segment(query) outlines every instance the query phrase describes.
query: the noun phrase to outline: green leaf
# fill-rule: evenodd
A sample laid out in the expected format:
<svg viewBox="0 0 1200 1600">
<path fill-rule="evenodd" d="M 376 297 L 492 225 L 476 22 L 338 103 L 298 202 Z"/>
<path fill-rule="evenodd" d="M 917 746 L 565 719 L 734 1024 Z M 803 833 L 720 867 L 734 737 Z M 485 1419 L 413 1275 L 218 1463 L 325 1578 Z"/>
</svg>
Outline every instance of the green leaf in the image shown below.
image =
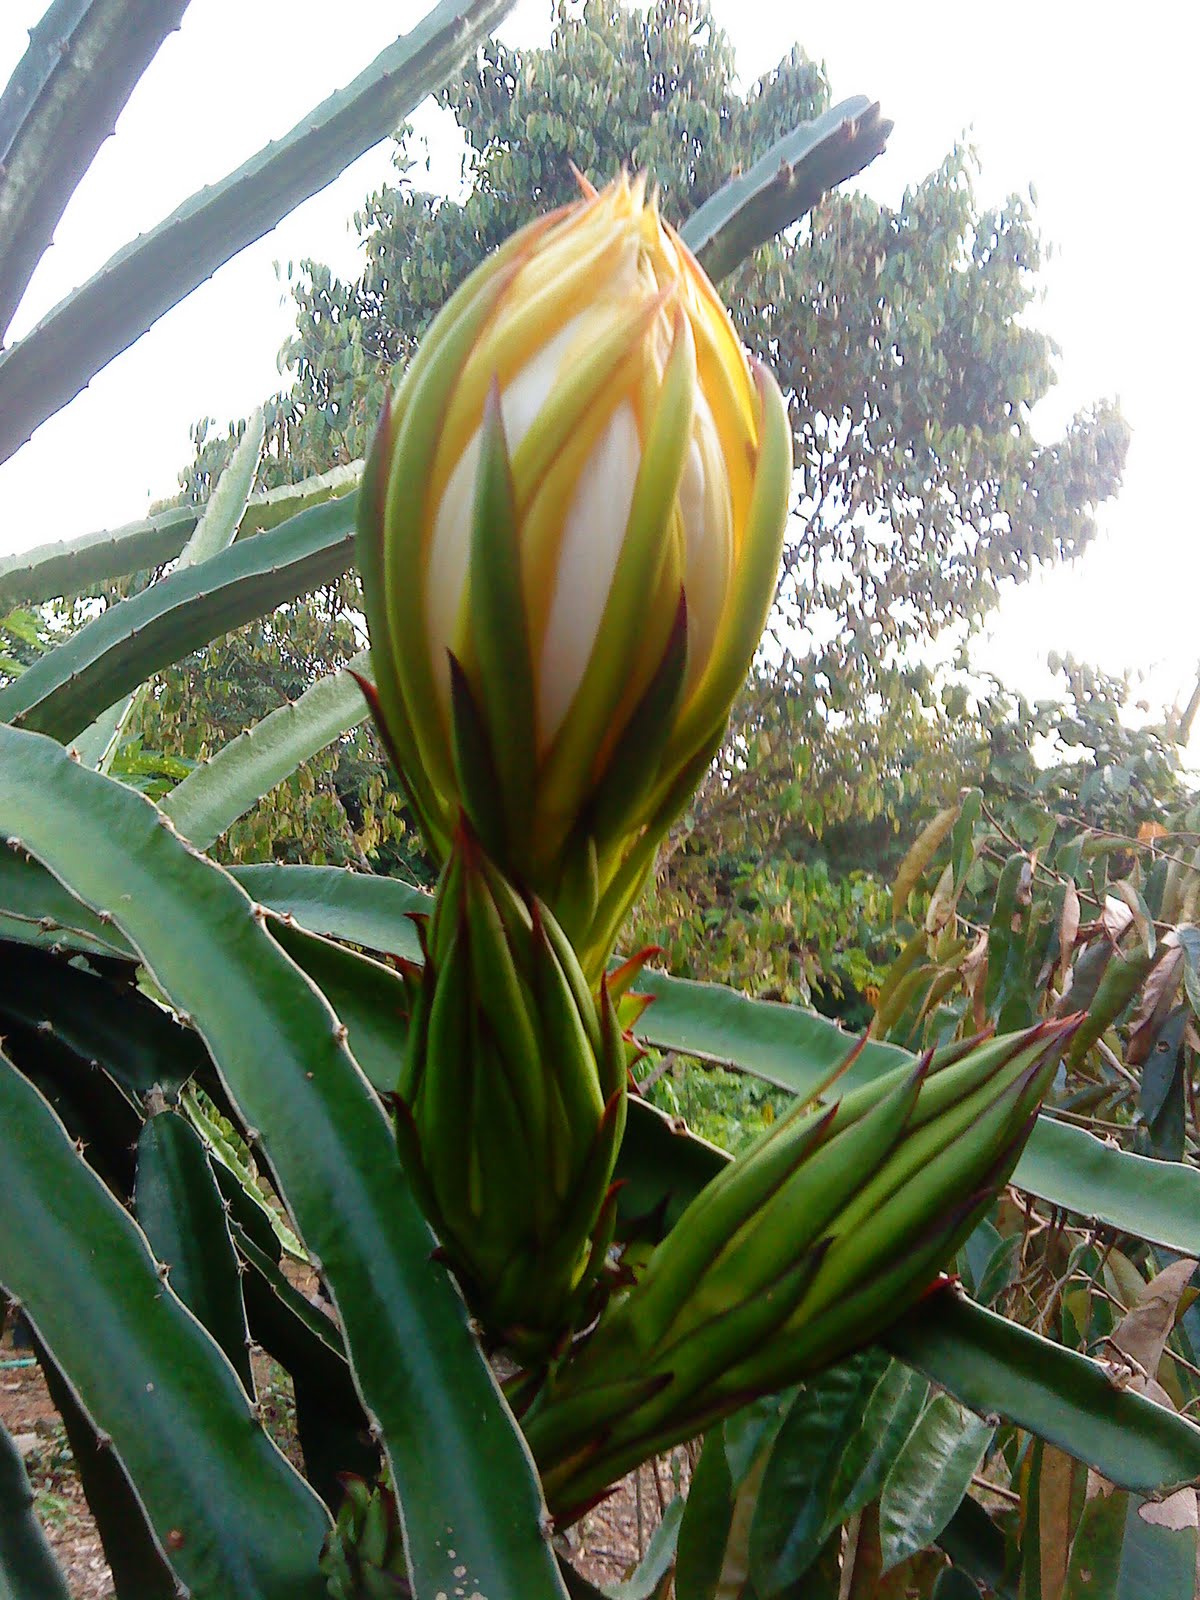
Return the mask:
<svg viewBox="0 0 1200 1600">
<path fill-rule="evenodd" d="M 883 1342 L 896 1354 L 980 1415 L 1000 1414 L 1088 1464 L 1116 1484 L 1148 1495 L 1172 1489 L 1200 1475 L 1200 1427 L 1138 1394 L 1115 1386 L 1099 1363 L 1057 1345 L 948 1291 L 929 1296 L 889 1329 Z"/>
<path fill-rule="evenodd" d="M 880 1501 L 880 1537 L 884 1572 L 937 1540 L 969 1489 L 972 1476 L 978 1469 L 995 1428 L 945 1394 L 933 1398 L 913 1428 L 886 1479 Z"/>
<path fill-rule="evenodd" d="M 26 846 L 90 905 L 111 905 L 114 922 L 139 952 L 163 993 L 194 1020 L 233 1099 L 261 1145 L 289 1207 L 335 1299 L 364 1401 L 381 1426 L 405 1520 L 416 1589 L 450 1594 L 466 1573 L 480 1593 L 519 1594 L 524 1600 L 563 1595 L 562 1583 L 540 1526 L 544 1510 L 531 1462 L 467 1324 L 464 1306 L 443 1270 L 430 1262 L 430 1236 L 408 1187 L 385 1114 L 349 1054 L 329 1006 L 270 937 L 251 901 L 232 879 L 186 846 L 142 797 L 73 763 L 61 748 L 44 739 L 0 726 L 0 831 L 19 834 Z"/>
<path fill-rule="evenodd" d="M 187 0 L 56 0 L 30 32 L 30 43 L 0 98 L 0 341 L 75 189 L 107 136 L 134 88 L 168 34 L 178 29 Z"/>
<path fill-rule="evenodd" d="M 115 1198 L 80 1159 L 65 1131 L 38 1092 L 0 1054 L 0 1155 L 5 1175 L 0 1233 L 0 1282 L 21 1301 L 28 1317 L 133 1479 L 158 1538 L 165 1546 L 171 1533 L 173 1565 L 194 1596 L 224 1600 L 321 1598 L 315 1564 L 328 1522 L 322 1506 L 255 1422 L 242 1387 L 218 1348 L 162 1282 L 145 1240 Z"/>
<path fill-rule="evenodd" d="M 169 816 L 180 833 L 201 850 L 208 849 L 220 835 L 274 787 L 324 747 L 365 720 L 368 712 L 361 690 L 350 672 L 369 670 L 369 651 L 362 651 L 343 670 L 319 680 L 296 700 L 269 714 L 199 765 L 160 802 L 160 809 Z"/>
<path fill-rule="evenodd" d="M 630 1578 L 606 1589 L 607 1600 L 654 1600 L 663 1582 L 674 1566 L 679 1533 L 686 1502 L 684 1497 L 678 1495 L 667 1506 L 647 1545 L 645 1554 Z"/>
<path fill-rule="evenodd" d="M 135 1214 L 158 1260 L 168 1269 L 171 1288 L 209 1332 L 226 1355 L 249 1395 L 255 1395 L 248 1350 L 248 1333 L 237 1259 L 227 1225 L 223 1201 L 199 1137 L 187 1121 L 174 1111 L 164 1110 L 145 1121 L 138 1143 Z"/>
<path fill-rule="evenodd" d="M 1197 1568 L 1197 1527 L 1185 1515 L 1174 1519 L 1167 1510 L 1169 1504 L 1145 1500 L 1130 1495 L 1126 1511 L 1115 1600 L 1137 1600 L 1151 1596 L 1156 1600 L 1194 1600 Z M 1087 1553 L 1077 1534 L 1075 1545 Z"/>
<path fill-rule="evenodd" d="M 1006 1569 L 1007 1549 L 1003 1532 L 976 1501 L 967 1496 L 962 1502 L 939 1537 L 938 1545 L 960 1569 L 970 1574 L 999 1600 L 1018 1600 L 1016 1586 L 1008 1581 Z"/>
<path fill-rule="evenodd" d="M 929 1388 L 926 1381 L 897 1360 L 889 1361 L 866 1404 L 859 1425 L 837 1463 L 828 1500 L 836 1521 L 827 1520 L 823 1531 L 826 1538 L 832 1535 L 837 1525 L 865 1507 L 881 1493 L 886 1477 L 923 1409 Z"/>
<path fill-rule="evenodd" d="M 882 152 L 893 126 L 866 97 L 856 96 L 839 103 L 812 122 L 803 123 L 774 143 L 748 171 L 729 180 L 695 212 L 679 232 L 714 282 L 729 274 L 753 250 L 810 211 L 827 191 L 861 171 Z"/>
<path fill-rule="evenodd" d="M 876 1348 L 849 1358 L 802 1386 L 776 1439 L 758 1493 L 750 1537 L 751 1577 L 756 1593 L 769 1597 L 786 1591 L 801 1578 L 818 1559 L 831 1531 L 844 1519 L 831 1498 L 834 1468 L 858 1431 L 868 1401 L 888 1362 L 887 1354 Z"/>
<path fill-rule="evenodd" d="M 723 1430 L 718 1427 L 709 1432 L 693 1475 L 678 1535 L 675 1580 L 676 1600 L 711 1600 L 722 1571 L 733 1514 L 734 1486 L 724 1446 Z"/>
<path fill-rule="evenodd" d="M 409 33 L 387 48 L 350 85 L 312 110 L 282 140 L 268 145 L 227 178 L 191 197 L 166 219 L 117 253 L 90 279 L 55 307 L 27 336 L 0 355 L 0 392 L 5 396 L 0 421 L 0 462 L 13 454 L 38 426 L 75 396 L 92 377 L 223 264 L 337 176 L 351 161 L 392 132 L 429 93 L 434 92 L 506 14 L 512 0 L 444 0 Z"/>
<path fill-rule="evenodd" d="M 109 609 L 27 670 L 15 683 L 0 691 L 0 718 L 69 740 L 118 698 L 155 672 L 266 611 L 339 576 L 351 562 L 353 549 L 354 499 L 350 495 L 306 511 L 271 532 L 237 544 L 199 566 L 177 572 Z"/>
<path fill-rule="evenodd" d="M 68 1589 L 33 1508 L 34 1498 L 20 1453 L 5 1427 L 0 1422 L 0 1596 L 5 1600 L 71 1600 Z"/>
<path fill-rule="evenodd" d="M 902 861 L 893 885 L 893 918 L 899 918 L 907 914 L 910 896 L 920 883 L 941 845 L 958 820 L 961 807 L 955 805 L 940 811 L 922 830 Z"/>
<path fill-rule="evenodd" d="M 1117 1600 L 1121 1578 L 1122 1550 L 1130 1495 L 1116 1492 L 1099 1496 L 1087 1502 L 1074 1538 L 1061 1600 Z M 1166 1596 L 1157 1588 L 1139 1592 L 1154 1596 L 1154 1600 L 1166 1600 Z M 1195 1593 L 1194 1553 L 1188 1597 Z"/>
</svg>

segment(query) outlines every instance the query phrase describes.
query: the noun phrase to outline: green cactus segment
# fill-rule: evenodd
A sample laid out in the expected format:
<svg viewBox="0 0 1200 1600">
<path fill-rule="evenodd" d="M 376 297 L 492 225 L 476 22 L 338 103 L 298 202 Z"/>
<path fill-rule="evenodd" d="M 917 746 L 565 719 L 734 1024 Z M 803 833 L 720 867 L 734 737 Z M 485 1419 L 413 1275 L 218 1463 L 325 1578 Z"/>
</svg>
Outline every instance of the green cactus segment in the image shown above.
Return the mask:
<svg viewBox="0 0 1200 1600">
<path fill-rule="evenodd" d="M 879 106 L 862 95 L 842 101 L 814 121 L 803 123 L 774 143 L 748 171 L 727 181 L 688 220 L 679 233 L 715 283 L 729 274 L 747 255 L 812 209 L 828 190 L 860 172 L 882 153 L 893 124 L 880 116 Z"/>
<path fill-rule="evenodd" d="M 4 1056 L 0 1055 L 0 1158 L 5 1176 L 0 1235 L 0 1283 L 21 1302 L 38 1335 L 85 1403 L 89 1416 L 136 1482 L 149 1520 L 191 1595 L 219 1600 L 282 1600 L 322 1594 L 312 1575 L 327 1524 L 323 1507 L 256 1423 L 239 1382 L 223 1355 L 163 1282 L 146 1242 L 128 1215 L 86 1166 L 49 1106 Z"/>
<path fill-rule="evenodd" d="M 356 80 L 309 113 L 289 134 L 265 148 L 220 183 L 200 191 L 155 227 L 118 252 L 89 280 L 60 303 L 28 335 L 0 356 L 0 388 L 6 397 L 0 425 L 0 462 L 13 454 L 38 426 L 73 398 L 95 374 L 222 265 L 337 176 L 351 161 L 392 132 L 422 99 L 437 88 L 510 9 L 512 0 L 444 0 L 409 33 L 384 50 Z"/>
<path fill-rule="evenodd" d="M 335 868 L 271 863 L 234 867 L 232 874 L 251 897 L 283 916 L 289 916 L 311 932 L 405 960 L 420 961 L 423 956 L 413 915 L 431 915 L 434 901 L 427 892 L 398 878 L 373 877 Z"/>
<path fill-rule="evenodd" d="M 369 670 L 369 652 L 363 651 L 351 659 L 343 670 L 319 680 L 298 698 L 274 711 L 221 748 L 164 797 L 159 808 L 170 817 L 180 833 L 201 850 L 207 850 L 237 819 L 312 756 L 366 719 L 369 710 L 352 672 Z"/>
<path fill-rule="evenodd" d="M 187 848 L 143 797 L 77 765 L 51 741 L 0 726 L 0 830 L 17 837 L 85 902 L 108 910 L 171 1002 L 189 1014 L 261 1148 L 338 1305 L 360 1392 L 383 1432 L 405 1520 L 413 1579 L 418 1593 L 452 1592 L 465 1581 L 483 1594 L 562 1600 L 563 1587 L 540 1524 L 544 1511 L 529 1457 L 470 1332 L 462 1303 L 446 1276 L 430 1266 L 430 1236 L 405 1180 L 386 1117 L 344 1045 L 343 1028 L 316 989 L 269 936 L 261 913 L 231 878 Z M 244 1498 L 262 1504 L 257 1489 Z"/>
<path fill-rule="evenodd" d="M 0 1595 L 5 1600 L 70 1600 L 69 1591 L 33 1509 L 34 1499 L 21 1455 L 4 1426 L 0 1423 Z"/>
<path fill-rule="evenodd" d="M 894 1353 L 979 1414 L 1000 1414 L 1086 1463 L 1119 1487 L 1147 1495 L 1158 1495 L 1200 1478 L 1200 1426 L 1124 1386 L 1098 1362 L 1064 1348 L 951 1292 L 917 1305 L 889 1330 L 885 1340 Z"/>
<path fill-rule="evenodd" d="M 190 1124 L 174 1111 L 165 1110 L 147 1118 L 138 1141 L 135 1214 L 159 1262 L 168 1269 L 171 1288 L 202 1323 L 226 1355 L 251 1398 L 255 1390 L 250 1367 L 246 1318 L 237 1259 L 226 1220 L 224 1204 L 201 1140 Z"/>
<path fill-rule="evenodd" d="M 173 507 L 127 525 L 0 556 L 0 613 L 20 602 L 36 602 L 68 594 L 91 593 L 104 583 L 163 565 L 180 556 L 204 509 L 190 505 Z M 252 496 L 236 531 L 239 539 L 274 528 L 292 516 L 356 489 L 362 474 L 361 460 Z"/>
<path fill-rule="evenodd" d="M 268 925 L 272 937 L 311 978 L 348 1030 L 348 1048 L 374 1089 L 386 1094 L 397 1090 L 405 1047 L 409 999 L 403 980 L 394 970 L 310 933 L 295 924 L 273 917 Z"/>
<path fill-rule="evenodd" d="M 69 1384 L 42 1344 L 35 1339 L 35 1349 L 51 1401 L 62 1417 L 74 1463 L 90 1511 L 94 1519 L 111 1572 L 113 1587 L 118 1597 L 132 1596 L 139 1600 L 178 1600 L 179 1586 L 147 1522 L 146 1515 L 112 1446 L 102 1442 Z"/>
<path fill-rule="evenodd" d="M 0 1035 L 15 1025 L 58 1042 L 78 1058 L 80 1069 L 103 1070 L 136 1105 L 156 1087 L 168 1094 L 177 1093 L 189 1076 L 208 1067 L 208 1057 L 198 1036 L 175 1023 L 165 1011 L 127 984 L 83 970 L 62 959 L 28 947 L 7 946 L 0 961 Z"/>
<path fill-rule="evenodd" d="M 112 530 L 102 530 L 70 540 L 57 541 L 0 556 L 0 613 L 17 603 L 33 603 L 73 593 L 89 593 L 110 580 L 157 567 L 176 558 L 199 520 L 198 508 L 182 505 Z"/>
<path fill-rule="evenodd" d="M 204 562 L 233 543 L 259 464 L 264 434 L 264 414 L 260 407 L 247 423 L 241 441 L 223 472 L 179 558 L 179 570 Z M 73 748 L 83 764 L 109 773 L 131 716 L 145 690 L 144 683 L 115 702 L 73 739 Z"/>
<path fill-rule="evenodd" d="M 341 1474 L 349 1470 L 374 1481 L 380 1468 L 379 1452 L 371 1437 L 371 1427 L 356 1390 L 340 1333 L 334 1322 L 293 1287 L 269 1252 L 262 1250 L 235 1221 L 230 1227 L 245 1269 L 243 1287 L 252 1337 L 286 1370 L 292 1382 L 296 1411 L 296 1429 L 308 1479 L 333 1512 L 342 1501 Z"/>
<path fill-rule="evenodd" d="M 129 956 L 131 952 L 119 933 L 101 920 L 35 862 L 0 842 L 0 939 L 40 949 L 94 955 Z"/>
<path fill-rule="evenodd" d="M 106 611 L 55 650 L 49 652 L 0 693 L 0 718 L 69 740 L 118 698 L 156 671 L 270 609 L 339 576 L 351 562 L 355 499 L 350 495 L 301 513 L 270 533 L 242 541 L 200 565 L 177 572 Z"/>
<path fill-rule="evenodd" d="M 30 44 L 0 99 L 0 340 L 6 329 L 72 195 L 136 85 L 167 35 L 176 30 L 189 0 L 57 0 L 30 32 Z"/>
<path fill-rule="evenodd" d="M 1007 1177 L 1074 1025 L 1073 1021 L 1042 1025 L 931 1070 L 930 1060 L 888 1075 L 829 1109 L 787 1116 L 703 1189 L 618 1301 L 614 1300 L 580 1356 L 553 1378 L 525 1423 L 551 1504 L 559 1514 L 586 1503 L 637 1460 L 691 1435 L 752 1397 L 781 1389 L 869 1342 L 925 1291 Z M 652 1386 L 646 1397 L 611 1409 L 612 1386 L 632 1370 Z"/>
<path fill-rule="evenodd" d="M 519 896 L 493 867 L 463 823 L 451 849 L 426 937 L 429 955 L 423 970 L 408 973 L 410 1023 L 397 1103 L 397 1135 L 405 1165 L 471 1306 L 489 1332 L 529 1363 L 538 1364 L 600 1307 L 599 1282 L 615 1212 L 609 1190 L 625 1117 L 626 1048 L 606 996 L 599 1010 L 547 908 Z"/>
</svg>

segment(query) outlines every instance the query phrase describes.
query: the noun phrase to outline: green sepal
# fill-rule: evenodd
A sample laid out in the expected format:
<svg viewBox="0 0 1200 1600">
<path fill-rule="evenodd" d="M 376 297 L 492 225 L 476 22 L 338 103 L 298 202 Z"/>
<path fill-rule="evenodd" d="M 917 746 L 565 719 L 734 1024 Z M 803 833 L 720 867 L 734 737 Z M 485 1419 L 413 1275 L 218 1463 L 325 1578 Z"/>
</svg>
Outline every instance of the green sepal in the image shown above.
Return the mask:
<svg viewBox="0 0 1200 1600">
<path fill-rule="evenodd" d="M 686 674 L 688 642 L 686 597 L 681 588 L 678 605 L 660 664 L 621 734 L 596 787 L 588 809 L 586 825 L 601 851 L 626 831 L 661 769 L 663 741 L 676 716 Z"/>
<path fill-rule="evenodd" d="M 451 687 L 452 744 L 455 770 L 462 806 L 474 832 L 489 852 L 503 858 L 507 849 L 507 834 L 504 816 L 496 806 L 496 797 L 500 790 L 500 780 L 492 744 L 466 672 L 452 652 L 448 652 Z"/>
<path fill-rule="evenodd" d="M 529 987 L 518 971 L 500 913 L 483 876 L 469 860 L 464 865 L 465 907 L 471 945 L 471 990 L 468 1001 L 482 1010 L 494 1037 L 498 1055 L 506 1065 L 508 1080 L 532 1146 L 544 1148 L 547 1118 L 547 1104 L 536 1028 L 533 1021 L 534 1005 Z"/>
<path fill-rule="evenodd" d="M 571 1147 L 583 1147 L 605 1110 L 596 1055 L 588 1029 L 586 1015 L 581 1016 L 569 983 L 548 940 L 540 913 L 534 920 L 534 954 L 532 972 L 543 1072 L 560 1087 Z"/>
<path fill-rule="evenodd" d="M 387 632 L 405 706 L 411 720 L 420 759 L 434 788 L 445 794 L 454 794 L 451 752 L 442 723 L 425 614 L 426 527 L 429 473 L 450 394 L 475 337 L 490 313 L 505 281 L 504 273 L 489 272 L 466 299 L 457 320 L 442 318 L 438 340 L 428 341 L 416 357 L 402 386 L 404 413 L 394 434 L 389 462 L 384 516 L 382 594 L 388 613 Z M 372 582 L 379 582 L 379 573 L 372 571 Z"/>
</svg>

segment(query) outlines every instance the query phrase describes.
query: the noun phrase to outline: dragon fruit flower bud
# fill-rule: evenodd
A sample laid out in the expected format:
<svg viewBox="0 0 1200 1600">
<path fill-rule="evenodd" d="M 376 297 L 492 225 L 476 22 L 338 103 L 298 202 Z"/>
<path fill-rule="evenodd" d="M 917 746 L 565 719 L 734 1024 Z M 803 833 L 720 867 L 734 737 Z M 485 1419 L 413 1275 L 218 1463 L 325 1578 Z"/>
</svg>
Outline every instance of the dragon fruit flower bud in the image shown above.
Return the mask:
<svg viewBox="0 0 1200 1600">
<path fill-rule="evenodd" d="M 595 981 L 664 832 L 710 763 L 760 637 L 776 582 L 791 479 L 791 434 L 784 400 L 768 371 L 747 356 L 711 284 L 638 179 L 626 176 L 525 227 L 481 265 L 441 311 L 384 410 L 360 495 L 359 555 L 376 683 L 366 691 L 432 852 L 443 861 L 462 811 L 498 867 L 551 906 Z"/>
</svg>

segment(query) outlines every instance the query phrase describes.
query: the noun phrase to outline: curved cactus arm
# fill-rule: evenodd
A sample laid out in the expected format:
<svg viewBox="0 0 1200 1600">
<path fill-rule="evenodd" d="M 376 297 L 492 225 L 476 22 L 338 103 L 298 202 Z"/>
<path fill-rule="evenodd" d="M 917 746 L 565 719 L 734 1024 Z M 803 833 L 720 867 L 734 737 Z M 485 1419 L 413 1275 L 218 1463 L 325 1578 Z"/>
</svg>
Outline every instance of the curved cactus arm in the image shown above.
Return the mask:
<svg viewBox="0 0 1200 1600">
<path fill-rule="evenodd" d="M 12 945 L 4 947 L 0 965 L 0 1036 L 6 1026 L 21 1025 L 30 1031 L 51 1034 L 84 1063 L 94 1063 L 117 1083 L 136 1105 L 156 1089 L 173 1096 L 193 1073 L 208 1066 L 208 1057 L 197 1034 L 177 1024 L 168 1013 L 125 983 L 118 984 L 37 949 Z"/>
<path fill-rule="evenodd" d="M 115 578 L 156 567 L 177 557 L 198 520 L 199 512 L 195 506 L 174 507 L 112 530 L 102 530 L 70 540 L 57 541 L 0 556 L 0 614 L 18 602 L 34 603 L 72 593 L 86 593 Z"/>
<path fill-rule="evenodd" d="M 7 1600 L 71 1600 L 68 1588 L 34 1511 L 34 1499 L 22 1457 L 13 1439 L 0 1422 L 0 1594 Z"/>
<path fill-rule="evenodd" d="M 391 968 L 307 931 L 289 919 L 272 918 L 268 926 L 273 937 L 320 989 L 348 1030 L 347 1044 L 368 1080 L 382 1095 L 394 1092 L 398 1085 L 405 1047 L 409 1000 L 401 977 Z"/>
<path fill-rule="evenodd" d="M 282 706 L 236 737 L 196 768 L 160 801 L 160 808 L 197 849 L 205 850 L 264 795 L 294 772 L 303 762 L 367 719 L 367 707 L 353 671 L 369 671 L 369 650 L 354 656 L 341 671 L 318 680 L 295 701 Z"/>
<path fill-rule="evenodd" d="M 0 693 L 0 717 L 68 741 L 118 698 L 158 670 L 268 610 L 339 576 L 353 561 L 355 496 L 348 495 L 301 513 L 270 533 L 237 543 L 198 566 L 179 571 L 105 611 L 66 642 L 46 654 Z"/>
<path fill-rule="evenodd" d="M 269 863 L 237 867 L 234 874 L 250 896 L 283 915 L 289 915 L 310 932 L 360 945 L 368 949 L 409 960 L 421 960 L 420 945 L 411 915 L 431 913 L 432 897 L 417 886 L 396 878 L 375 877 L 337 869 Z"/>
<path fill-rule="evenodd" d="M 544 1507 L 532 1462 L 469 1328 L 464 1307 L 443 1269 L 430 1263 L 431 1237 L 409 1189 L 383 1109 L 345 1047 L 344 1029 L 320 994 L 269 936 L 264 914 L 228 875 L 191 850 L 144 797 L 80 766 L 50 740 L 0 726 L 0 830 L 14 836 L 93 909 L 106 909 L 173 1004 L 191 1017 L 258 1143 L 336 1302 L 360 1392 L 381 1431 L 404 1516 L 409 1559 L 417 1594 L 469 1592 L 534 1600 L 561 1600 L 564 1590 L 543 1529 Z"/>
<path fill-rule="evenodd" d="M 51 1401 L 62 1417 L 76 1470 L 102 1544 L 118 1600 L 178 1600 L 179 1585 L 154 1537 L 144 1511 L 112 1446 L 102 1442 L 66 1379 L 41 1342 L 35 1339 L 35 1349 Z"/>
<path fill-rule="evenodd" d="M 0 557 L 0 614 L 19 602 L 36 602 L 69 594 L 88 593 L 106 582 L 162 565 L 180 556 L 204 509 L 191 505 L 168 508 L 136 522 Z M 237 528 L 238 539 L 274 528 L 297 513 L 339 497 L 357 487 L 364 466 L 361 460 L 251 496 Z"/>
<path fill-rule="evenodd" d="M 880 116 L 879 105 L 860 95 L 841 102 L 813 121 L 804 123 L 779 139 L 748 171 L 729 180 L 690 217 L 679 233 L 715 282 L 726 276 L 751 252 L 812 209 L 829 189 L 859 173 L 882 152 L 894 124 Z"/>
<path fill-rule="evenodd" d="M 47 1102 L 0 1053 L 0 1164 L 5 1172 L 0 1217 L 0 1282 L 20 1301 L 34 1328 L 129 1474 L 160 1544 L 171 1550 L 171 1563 L 193 1596 L 223 1600 L 281 1600 L 322 1595 L 315 1565 L 328 1522 L 323 1507 L 263 1432 L 226 1357 L 164 1284 L 142 1233 L 83 1161 Z"/>
<path fill-rule="evenodd" d="M 183 571 L 210 558 L 232 544 L 246 507 L 258 468 L 264 436 L 264 414 L 260 407 L 247 422 L 241 441 L 223 472 L 180 556 L 178 565 Z M 130 717 L 145 689 L 144 683 L 111 705 L 72 741 L 77 756 L 86 765 L 108 773 Z"/>
<path fill-rule="evenodd" d="M 92 377 L 225 262 L 266 233 L 300 203 L 327 185 L 352 161 L 392 131 L 425 96 L 435 90 L 505 15 L 513 0 L 443 0 L 412 31 L 384 50 L 356 80 L 306 115 L 289 134 L 266 147 L 222 182 L 198 192 L 158 225 L 121 250 L 87 282 L 62 301 L 28 335 L 0 356 L 0 462 L 11 456 L 41 423 L 71 400 Z"/>
<path fill-rule="evenodd" d="M 342 1499 L 341 1473 L 351 1472 L 373 1482 L 378 1476 L 379 1452 L 371 1440 L 371 1427 L 356 1391 L 341 1336 L 332 1320 L 316 1308 L 290 1283 L 277 1263 L 235 1223 L 231 1230 L 245 1269 L 243 1287 L 251 1329 L 255 1340 L 290 1374 L 296 1409 L 296 1428 L 308 1479 L 335 1513 Z"/>
<path fill-rule="evenodd" d="M 222 1200 L 201 1139 L 189 1123 L 174 1110 L 162 1110 L 145 1120 L 138 1140 L 135 1214 L 158 1260 L 169 1269 L 171 1288 L 211 1334 L 230 1361 L 248 1395 L 255 1396 L 250 1364 L 246 1315 L 237 1259 Z"/>
<path fill-rule="evenodd" d="M 997 1412 L 1089 1465 L 1118 1486 L 1148 1495 L 1158 1495 L 1200 1478 L 1200 1426 L 1128 1388 L 1101 1363 L 1056 1344 L 948 1290 L 922 1301 L 889 1330 L 884 1340 L 894 1353 L 982 1416 Z"/>
<path fill-rule="evenodd" d="M 30 32 L 30 44 L 0 98 L 0 339 L 4 334 L 70 198 L 137 83 L 167 35 L 176 30 L 189 0 L 56 0 Z"/>
</svg>

